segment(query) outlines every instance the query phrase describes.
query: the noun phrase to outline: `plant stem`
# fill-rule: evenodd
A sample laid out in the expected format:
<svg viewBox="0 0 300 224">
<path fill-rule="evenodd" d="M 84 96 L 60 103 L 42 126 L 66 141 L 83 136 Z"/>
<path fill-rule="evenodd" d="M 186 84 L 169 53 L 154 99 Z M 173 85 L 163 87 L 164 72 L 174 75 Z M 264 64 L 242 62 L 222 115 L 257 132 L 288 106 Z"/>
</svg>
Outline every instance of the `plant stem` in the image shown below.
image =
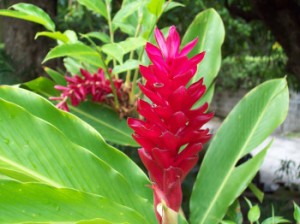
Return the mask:
<svg viewBox="0 0 300 224">
<path fill-rule="evenodd" d="M 135 39 L 138 35 L 140 31 L 141 27 L 142 20 L 142 16 L 140 16 L 139 19 L 136 29 L 134 36 Z M 130 86 L 131 71 L 129 70 L 128 70 L 126 75 L 126 79 L 125 84 L 126 86 Z M 134 50 L 130 52 L 129 59 L 130 60 L 132 59 L 134 54 Z"/>
<path fill-rule="evenodd" d="M 110 39 L 111 43 L 114 43 L 114 33 L 112 25 L 111 13 L 110 12 L 111 10 L 110 5 L 107 0 L 106 1 L 106 8 L 108 17 L 107 18 L 109 30 Z M 113 67 L 117 66 L 116 65 L 116 62 L 114 58 L 113 60 Z M 118 78 L 118 75 L 115 76 Z"/>
</svg>

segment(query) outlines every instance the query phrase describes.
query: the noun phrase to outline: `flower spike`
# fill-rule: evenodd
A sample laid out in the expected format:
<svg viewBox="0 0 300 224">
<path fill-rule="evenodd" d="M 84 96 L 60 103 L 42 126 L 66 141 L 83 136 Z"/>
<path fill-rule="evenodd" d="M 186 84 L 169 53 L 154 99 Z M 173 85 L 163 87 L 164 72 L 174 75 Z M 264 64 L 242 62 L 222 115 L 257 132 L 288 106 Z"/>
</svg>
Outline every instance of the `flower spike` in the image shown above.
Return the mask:
<svg viewBox="0 0 300 224">
<path fill-rule="evenodd" d="M 66 100 L 70 99 L 72 106 L 78 106 L 80 102 L 87 100 L 88 95 L 91 95 L 92 101 L 100 103 L 109 101 L 109 96 L 112 92 L 111 86 L 109 80 L 105 78 L 103 69 L 99 69 L 98 72 L 92 75 L 87 71 L 81 68 L 80 72 L 82 76 L 76 75 L 73 77 L 65 77 L 68 84 L 67 86 L 62 86 L 56 85 L 54 88 L 62 92 L 59 97 L 50 97 L 50 100 L 60 101 L 56 106 L 56 107 L 69 112 L 69 108 Z M 114 85 L 117 91 L 117 94 L 120 95 L 121 88 L 122 84 L 122 80 L 114 79 Z"/>
<path fill-rule="evenodd" d="M 204 145 L 210 138 L 209 130 L 200 128 L 213 117 L 213 113 L 205 113 L 208 107 L 207 103 L 197 108 L 193 108 L 193 105 L 202 97 L 206 90 L 202 79 L 190 85 L 188 83 L 195 74 L 197 70 L 197 66 L 205 56 L 203 52 L 189 59 L 187 55 L 194 47 L 197 44 L 198 38 L 192 41 L 180 50 L 180 37 L 176 30 L 175 26 L 171 26 L 167 38 L 165 38 L 159 29 L 155 28 L 155 36 L 158 47 L 147 42 L 146 51 L 152 64 L 148 66 L 140 66 L 140 72 L 147 82 L 143 85 L 139 84 L 140 89 L 152 102 L 152 104 L 142 100 L 138 100 L 138 112 L 145 118 L 141 120 L 133 118 L 128 118 L 128 124 L 134 131 L 133 138 L 143 147 L 138 150 L 140 158 L 147 169 L 152 183 L 152 187 L 154 194 L 154 200 L 155 212 L 159 223 L 163 223 L 168 218 L 168 214 L 177 214 L 180 208 L 182 201 L 182 194 L 181 183 L 189 172 L 196 164 L 198 160 L 198 154 Z"/>
</svg>

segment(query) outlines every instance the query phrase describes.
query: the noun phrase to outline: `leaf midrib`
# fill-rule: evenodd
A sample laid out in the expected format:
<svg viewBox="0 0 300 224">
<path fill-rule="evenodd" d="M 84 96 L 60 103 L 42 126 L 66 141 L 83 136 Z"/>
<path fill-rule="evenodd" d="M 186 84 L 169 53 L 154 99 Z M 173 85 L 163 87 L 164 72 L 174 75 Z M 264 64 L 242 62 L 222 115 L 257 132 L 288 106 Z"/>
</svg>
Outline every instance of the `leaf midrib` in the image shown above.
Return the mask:
<svg viewBox="0 0 300 224">
<path fill-rule="evenodd" d="M 0 160 L 7 164 L 8 164 L 20 171 L 21 171 L 25 174 L 38 180 L 41 180 L 41 182 L 45 183 L 57 188 L 62 188 L 63 186 L 51 180 L 50 179 L 43 176 L 29 169 L 3 157 L 4 156 L 0 156 Z"/>
</svg>

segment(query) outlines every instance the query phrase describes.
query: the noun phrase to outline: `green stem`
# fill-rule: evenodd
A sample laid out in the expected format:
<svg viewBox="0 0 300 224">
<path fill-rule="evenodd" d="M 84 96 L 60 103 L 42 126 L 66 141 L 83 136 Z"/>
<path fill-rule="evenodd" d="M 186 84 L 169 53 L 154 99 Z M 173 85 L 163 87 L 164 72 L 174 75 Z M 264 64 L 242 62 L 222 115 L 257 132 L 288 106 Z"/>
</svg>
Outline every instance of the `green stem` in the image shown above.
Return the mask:
<svg viewBox="0 0 300 224">
<path fill-rule="evenodd" d="M 112 25 L 111 12 L 110 14 L 111 8 L 110 10 L 110 5 L 106 0 L 106 8 L 108 17 L 107 18 L 109 30 L 110 39 L 111 43 L 114 43 L 114 33 Z M 116 62 L 114 58 L 113 60 L 113 67 L 117 66 L 116 65 Z M 117 75 L 116 76 L 118 79 Z"/>
<path fill-rule="evenodd" d="M 134 33 L 134 38 L 136 38 L 137 37 L 139 33 L 141 28 L 142 18 L 143 17 L 141 17 L 138 22 L 138 24 L 136 28 L 135 35 Z M 126 79 L 125 84 L 126 86 L 130 86 L 131 71 L 129 70 L 128 70 L 126 75 Z M 129 56 L 129 60 L 133 59 L 134 54 L 134 50 L 132 51 L 131 51 Z"/>
</svg>

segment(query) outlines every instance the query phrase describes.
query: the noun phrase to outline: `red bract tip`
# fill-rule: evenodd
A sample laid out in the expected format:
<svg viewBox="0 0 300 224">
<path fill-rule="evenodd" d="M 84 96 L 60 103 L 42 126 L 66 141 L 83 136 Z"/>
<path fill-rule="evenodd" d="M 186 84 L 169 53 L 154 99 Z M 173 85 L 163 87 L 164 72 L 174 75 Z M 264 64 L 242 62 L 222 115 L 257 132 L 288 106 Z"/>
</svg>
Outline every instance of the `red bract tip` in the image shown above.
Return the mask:
<svg viewBox="0 0 300 224">
<path fill-rule="evenodd" d="M 146 51 L 153 64 L 148 66 L 140 66 L 140 71 L 142 75 L 146 80 L 145 85 L 139 84 L 141 91 L 152 101 L 152 105 L 142 100 L 138 101 L 138 112 L 146 119 L 142 120 L 128 118 L 128 125 L 135 131 L 132 137 L 143 147 L 138 151 L 141 159 L 148 171 L 152 184 L 152 188 L 154 192 L 154 202 L 156 215 L 160 224 L 162 221 L 161 213 L 157 211 L 158 205 L 162 203 L 177 213 L 180 209 L 182 198 L 181 183 L 191 169 L 194 167 L 198 160 L 198 154 L 202 147 L 211 137 L 208 130 L 201 129 L 203 125 L 213 117 L 213 113 L 205 114 L 208 107 L 207 103 L 198 108 L 193 108 L 194 104 L 202 97 L 206 90 L 202 79 L 190 85 L 187 85 L 196 72 L 197 66 L 202 60 L 204 56 L 204 51 L 189 59 L 187 55 L 195 46 L 197 42 L 197 38 L 189 43 L 179 51 L 180 37 L 173 25 L 169 31 L 167 38 L 165 38 L 159 29 L 155 29 L 155 36 L 158 47 L 149 43 L 146 46 Z"/>
</svg>

